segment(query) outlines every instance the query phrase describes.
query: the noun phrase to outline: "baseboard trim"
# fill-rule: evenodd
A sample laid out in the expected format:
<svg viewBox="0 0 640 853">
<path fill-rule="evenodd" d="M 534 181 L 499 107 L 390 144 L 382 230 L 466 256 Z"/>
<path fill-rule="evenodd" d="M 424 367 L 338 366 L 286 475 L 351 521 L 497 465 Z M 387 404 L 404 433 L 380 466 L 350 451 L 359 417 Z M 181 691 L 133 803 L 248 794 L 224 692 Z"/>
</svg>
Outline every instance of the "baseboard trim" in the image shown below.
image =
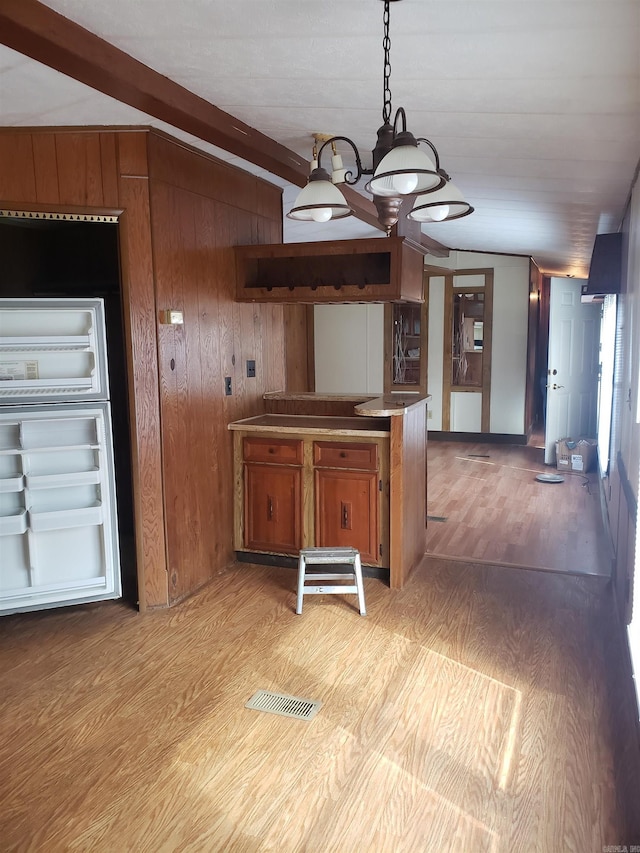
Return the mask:
<svg viewBox="0 0 640 853">
<path fill-rule="evenodd" d="M 426 551 L 426 557 L 436 559 L 447 562 L 460 563 L 470 565 L 474 565 L 487 566 L 497 568 L 512 569 L 524 571 L 532 571 L 575 577 L 598 579 L 608 584 L 611 582 L 611 575 L 604 572 L 583 572 L 576 570 L 562 570 L 557 568 L 529 565 L 471 557 L 467 557 L 443 554 L 433 551 Z"/>
<path fill-rule="evenodd" d="M 527 445 L 528 439 L 526 434 L 481 433 L 444 431 L 434 431 L 428 430 L 428 436 L 430 440 L 441 441 L 454 441 L 476 443 L 510 444 L 515 445 Z"/>
<path fill-rule="evenodd" d="M 285 555 L 256 552 L 236 551 L 236 561 L 242 563 L 246 563 L 291 569 L 298 569 L 298 557 Z M 363 564 L 362 569 L 363 576 L 378 579 L 389 585 L 390 579 L 390 572 L 389 568 L 378 567 L 370 566 Z"/>
</svg>

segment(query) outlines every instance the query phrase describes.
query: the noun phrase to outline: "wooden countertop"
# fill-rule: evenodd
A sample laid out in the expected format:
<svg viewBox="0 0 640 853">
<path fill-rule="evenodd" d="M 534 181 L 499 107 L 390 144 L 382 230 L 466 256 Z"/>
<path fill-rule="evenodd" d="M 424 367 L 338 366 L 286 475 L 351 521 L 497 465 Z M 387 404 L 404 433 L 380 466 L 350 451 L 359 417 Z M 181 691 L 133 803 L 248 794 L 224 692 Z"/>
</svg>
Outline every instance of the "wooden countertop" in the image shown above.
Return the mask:
<svg viewBox="0 0 640 853">
<path fill-rule="evenodd" d="M 431 395 L 410 394 L 398 392 L 394 392 L 359 404 L 355 406 L 354 411 L 356 415 L 371 417 L 388 417 L 402 415 L 407 411 L 420 405 L 424 406 L 431 399 Z"/>
<path fill-rule="evenodd" d="M 279 391 L 275 392 L 266 392 L 262 399 L 271 400 L 305 402 L 347 403 L 352 402 L 354 406 L 354 415 L 368 417 L 387 417 L 400 415 L 415 406 L 424 404 L 431 399 L 431 395 L 422 395 L 418 393 L 404 392 L 393 392 L 380 396 L 376 396 L 369 394 L 334 394 L 311 392 L 301 392 L 291 393 Z"/>
<path fill-rule="evenodd" d="M 364 393 L 360 394 L 337 394 L 310 392 L 296 392 L 292 393 L 281 391 L 276 391 L 272 392 L 265 392 L 262 399 L 269 400 L 323 401 L 328 402 L 353 402 L 356 404 L 368 401 L 374 399 L 377 395 Z"/>
<path fill-rule="evenodd" d="M 378 417 L 342 417 L 275 414 L 264 414 L 232 422 L 227 426 L 231 430 L 284 433 L 307 433 L 331 435 L 360 435 L 364 434 L 377 437 L 385 437 L 389 435 L 389 419 Z"/>
</svg>

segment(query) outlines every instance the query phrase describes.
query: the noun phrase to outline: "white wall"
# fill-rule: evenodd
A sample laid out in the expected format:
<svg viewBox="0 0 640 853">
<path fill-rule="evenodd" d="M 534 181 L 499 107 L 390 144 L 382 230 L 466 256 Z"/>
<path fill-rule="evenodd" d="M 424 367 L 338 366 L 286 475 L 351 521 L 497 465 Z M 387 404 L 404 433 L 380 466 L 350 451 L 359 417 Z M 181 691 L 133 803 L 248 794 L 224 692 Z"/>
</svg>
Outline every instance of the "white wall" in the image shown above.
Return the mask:
<svg viewBox="0 0 640 853">
<path fill-rule="evenodd" d="M 450 430 L 454 432 L 482 432 L 481 422 L 482 416 L 482 393 L 452 392 L 450 402 Z"/>
<path fill-rule="evenodd" d="M 614 388 L 614 422 L 616 426 L 612 433 L 611 464 L 610 486 L 608 493 L 609 522 L 617 561 L 615 583 L 619 604 L 626 618 L 632 618 L 627 634 L 635 681 L 638 715 L 640 715 L 640 527 L 632 515 L 632 510 L 620 487 L 618 453 L 622 459 L 637 506 L 640 495 L 640 181 L 637 177 L 632 192 L 629 210 L 623 224 L 626 274 L 626 289 L 619 299 L 622 316 L 620 332 L 623 337 L 621 362 L 616 369 L 618 376 Z M 632 598 L 626 602 L 627 593 Z"/>
<path fill-rule="evenodd" d="M 432 398 L 428 405 L 428 419 L 427 426 L 428 430 L 442 431 L 443 358 L 444 338 L 444 322 L 445 280 L 443 276 L 430 279 L 429 302 L 428 335 L 428 374 L 427 389 Z"/>
<path fill-rule="evenodd" d="M 315 372 L 316 393 L 364 393 L 383 394 L 384 334 L 384 306 L 380 304 L 343 304 L 339 305 L 315 305 L 314 310 Z"/>
<path fill-rule="evenodd" d="M 454 269 L 494 268 L 494 276 L 491 411 L 490 432 L 520 435 L 524 433 L 529 277 L 529 258 L 467 252 L 452 252 L 448 259 L 426 257 L 427 264 Z M 384 306 L 380 304 L 336 305 L 315 305 L 314 312 L 316 380 L 316 391 L 327 393 L 382 393 L 384 385 Z M 444 314 L 444 277 L 437 277 L 432 283 L 429 298 L 428 365 L 428 393 L 432 395 L 428 410 L 431 414 L 427 424 L 430 430 L 442 430 L 442 393 Z M 456 409 L 455 422 L 459 431 L 479 431 L 474 409 L 466 415 L 471 400 L 464 400 Z"/>
<path fill-rule="evenodd" d="M 491 410 L 490 431 L 496 433 L 525 433 L 525 406 L 529 296 L 529 259 L 507 256 L 494 256 L 494 278 L 492 362 L 491 391 Z"/>
<path fill-rule="evenodd" d="M 448 259 L 426 257 L 426 264 L 454 269 L 494 268 L 493 323 L 490 422 L 490 432 L 520 435 L 525 432 L 525 407 L 529 281 L 529 257 L 512 256 L 467 252 L 452 252 Z M 428 390 L 433 399 L 430 406 L 432 413 L 429 429 L 442 429 L 443 356 L 442 352 L 444 313 L 444 276 L 432 278 L 429 296 L 429 345 Z M 470 412 L 465 420 L 465 412 L 456 405 L 455 421 L 450 428 L 456 431 L 480 431 L 475 419 Z"/>
<path fill-rule="evenodd" d="M 625 226 L 627 288 L 624 300 L 625 349 L 623 373 L 623 393 L 629 402 L 621 407 L 620 449 L 637 501 L 638 497 L 638 483 L 634 480 L 640 467 L 640 179 L 637 179 L 632 193 L 629 213 Z"/>
</svg>

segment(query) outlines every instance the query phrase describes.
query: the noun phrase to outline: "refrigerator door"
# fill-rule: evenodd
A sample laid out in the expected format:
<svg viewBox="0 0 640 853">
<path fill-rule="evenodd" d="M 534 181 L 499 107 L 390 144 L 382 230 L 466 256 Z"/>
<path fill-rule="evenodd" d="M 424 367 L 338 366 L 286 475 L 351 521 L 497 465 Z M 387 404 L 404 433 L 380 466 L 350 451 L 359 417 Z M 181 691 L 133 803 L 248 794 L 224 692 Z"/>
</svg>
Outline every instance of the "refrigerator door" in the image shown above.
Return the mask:
<svg viewBox="0 0 640 853">
<path fill-rule="evenodd" d="M 0 405 L 9 404 L 39 403 L 78 400 L 105 400 L 109 398 L 107 374 L 104 308 L 102 299 L 56 299 L 0 299 Z"/>
<path fill-rule="evenodd" d="M 109 402 L 90 404 L 60 404 L 52 406 L 0 407 L 0 614 L 121 597 L 112 443 Z"/>
</svg>

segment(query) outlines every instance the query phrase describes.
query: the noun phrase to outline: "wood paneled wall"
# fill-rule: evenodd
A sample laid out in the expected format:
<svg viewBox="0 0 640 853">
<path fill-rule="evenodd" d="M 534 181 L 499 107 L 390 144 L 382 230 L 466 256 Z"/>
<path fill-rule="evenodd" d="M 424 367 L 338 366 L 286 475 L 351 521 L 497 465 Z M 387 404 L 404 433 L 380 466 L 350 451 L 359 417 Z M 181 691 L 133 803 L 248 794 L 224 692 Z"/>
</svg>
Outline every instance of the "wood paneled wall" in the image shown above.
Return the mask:
<svg viewBox="0 0 640 853">
<path fill-rule="evenodd" d="M 391 417 L 390 452 L 390 483 L 391 539 L 390 543 L 391 561 L 390 585 L 392 589 L 401 588 L 426 552 L 427 436 L 426 404 L 413 406 L 400 417 Z M 416 513 L 413 507 L 424 506 L 425 513 Z"/>
<path fill-rule="evenodd" d="M 219 165 L 212 169 L 210 158 L 201 157 L 153 134 L 149 139 L 151 219 L 156 275 L 157 310 L 176 309 L 184 313 L 184 325 L 158 325 L 158 347 L 162 425 L 162 439 L 170 603 L 179 600 L 204 583 L 233 560 L 233 473 L 232 436 L 226 424 L 264 411 L 263 392 L 285 388 L 284 307 L 235 303 L 235 244 L 249 241 L 276 242 L 281 239 L 281 217 L 277 189 L 261 182 L 239 180 L 236 171 Z M 247 377 L 246 360 L 256 360 L 256 378 Z M 231 378 L 232 395 L 225 395 L 225 377 Z"/>
<path fill-rule="evenodd" d="M 286 375 L 286 390 L 290 392 L 306 392 L 315 390 L 314 318 L 314 306 L 303 304 L 284 304 Z"/>
<path fill-rule="evenodd" d="M 104 131 L 93 129 L 25 129 L 0 130 L 0 202 L 4 207 L 119 213 L 123 305 L 129 381 L 112 382 L 112 390 L 128 388 L 131 426 L 135 524 L 140 606 L 167 606 L 200 587 L 232 560 L 232 456 L 227 422 L 263 411 L 263 392 L 286 389 L 284 307 L 234 303 L 235 272 L 232 245 L 281 240 L 281 190 L 158 133 L 143 129 Z M 180 327 L 159 325 L 158 318 L 165 307 L 184 311 L 185 323 Z M 307 363 L 306 344 L 297 338 L 287 349 L 287 357 Z M 246 378 L 246 359 L 256 359 L 256 379 Z M 232 377 L 232 397 L 224 395 L 224 376 Z"/>
</svg>

